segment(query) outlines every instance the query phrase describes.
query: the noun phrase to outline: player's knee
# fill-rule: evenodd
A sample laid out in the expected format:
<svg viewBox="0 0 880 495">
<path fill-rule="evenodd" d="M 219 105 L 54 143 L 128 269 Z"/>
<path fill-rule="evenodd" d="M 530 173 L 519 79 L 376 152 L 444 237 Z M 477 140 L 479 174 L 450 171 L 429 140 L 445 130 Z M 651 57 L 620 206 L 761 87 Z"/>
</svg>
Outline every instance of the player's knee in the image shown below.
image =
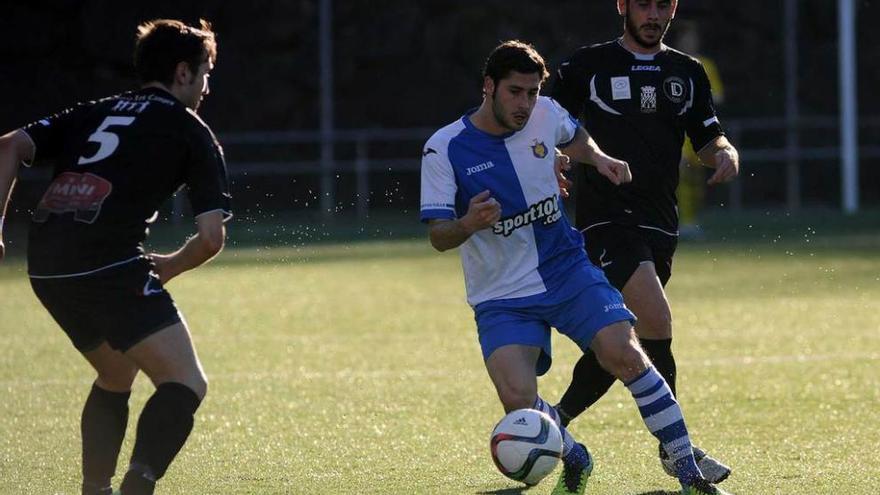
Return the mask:
<svg viewBox="0 0 880 495">
<path fill-rule="evenodd" d="M 207 377 L 204 373 L 200 372 L 194 377 L 191 382 L 188 386 L 193 390 L 198 397 L 200 401 L 204 400 L 207 393 L 208 387 L 208 381 Z"/>
<path fill-rule="evenodd" d="M 509 412 L 518 409 L 533 407 L 537 396 L 537 392 L 534 387 L 523 385 L 510 384 L 498 389 L 499 397 L 506 411 Z"/>
<path fill-rule="evenodd" d="M 135 367 L 122 366 L 99 371 L 96 380 L 96 384 L 103 389 L 115 392 L 125 392 L 130 390 L 138 371 Z"/>
<path fill-rule="evenodd" d="M 649 361 L 647 357 L 637 344 L 636 339 L 622 340 L 616 345 L 608 347 L 602 356 L 597 356 L 603 368 L 617 378 L 624 382 L 632 380 L 647 368 Z"/>
<path fill-rule="evenodd" d="M 208 381 L 206 376 L 200 369 L 191 373 L 184 375 L 180 375 L 163 380 L 162 383 L 169 382 L 181 384 L 192 390 L 201 402 L 204 399 L 207 393 L 208 385 Z M 157 388 L 161 383 L 156 383 Z"/>
</svg>

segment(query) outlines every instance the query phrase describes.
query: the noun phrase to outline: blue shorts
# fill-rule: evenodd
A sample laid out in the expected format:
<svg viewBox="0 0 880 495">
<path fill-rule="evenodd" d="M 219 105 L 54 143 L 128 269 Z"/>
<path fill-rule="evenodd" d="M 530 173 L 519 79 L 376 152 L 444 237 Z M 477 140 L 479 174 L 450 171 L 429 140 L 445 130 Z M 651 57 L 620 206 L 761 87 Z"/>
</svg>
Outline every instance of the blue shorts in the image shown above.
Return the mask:
<svg viewBox="0 0 880 495">
<path fill-rule="evenodd" d="M 601 271 L 586 263 L 582 270 L 573 270 L 572 282 L 550 291 L 527 297 L 486 301 L 477 305 L 474 309 L 480 343 L 484 360 L 500 347 L 514 344 L 540 347 L 542 351 L 536 366 L 536 375 L 541 376 L 548 371 L 552 362 L 550 327 L 554 328 L 574 341 L 585 352 L 598 331 L 616 322 L 627 321 L 635 325 L 636 318 L 625 306 L 622 295 L 608 283 Z"/>
</svg>

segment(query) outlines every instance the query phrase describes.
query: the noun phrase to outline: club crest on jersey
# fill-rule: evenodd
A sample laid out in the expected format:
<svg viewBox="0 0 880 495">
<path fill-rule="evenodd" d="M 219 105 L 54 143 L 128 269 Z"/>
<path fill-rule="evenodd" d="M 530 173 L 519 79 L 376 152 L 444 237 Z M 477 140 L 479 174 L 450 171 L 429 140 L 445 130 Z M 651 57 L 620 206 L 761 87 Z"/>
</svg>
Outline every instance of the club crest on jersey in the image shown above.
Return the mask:
<svg viewBox="0 0 880 495">
<path fill-rule="evenodd" d="M 560 209 L 557 195 L 553 195 L 529 206 L 526 210 L 500 220 L 493 226 L 493 233 L 497 235 L 509 236 L 516 230 L 540 221 L 544 225 L 549 225 L 558 221 L 562 217 L 562 212 Z"/>
<path fill-rule="evenodd" d="M 654 113 L 657 109 L 657 101 L 656 88 L 653 86 L 641 86 L 641 109 L 642 113 Z"/>
<path fill-rule="evenodd" d="M 685 84 L 684 80 L 678 77 L 673 76 L 665 79 L 663 85 L 664 94 L 668 99 L 674 103 L 680 103 L 684 101 L 685 97 Z"/>
<path fill-rule="evenodd" d="M 66 172 L 61 174 L 51 183 L 34 211 L 33 220 L 39 223 L 45 222 L 52 213 L 60 214 L 68 212 L 74 212 L 74 220 L 90 224 L 95 222 L 99 215 L 103 202 L 110 194 L 112 190 L 112 183 L 99 176 L 89 173 L 82 174 L 70 172 Z"/>
<path fill-rule="evenodd" d="M 543 142 L 538 142 L 537 140 L 533 140 L 533 144 L 534 143 L 531 147 L 533 154 L 536 158 L 542 159 L 547 156 L 547 148 Z"/>
</svg>

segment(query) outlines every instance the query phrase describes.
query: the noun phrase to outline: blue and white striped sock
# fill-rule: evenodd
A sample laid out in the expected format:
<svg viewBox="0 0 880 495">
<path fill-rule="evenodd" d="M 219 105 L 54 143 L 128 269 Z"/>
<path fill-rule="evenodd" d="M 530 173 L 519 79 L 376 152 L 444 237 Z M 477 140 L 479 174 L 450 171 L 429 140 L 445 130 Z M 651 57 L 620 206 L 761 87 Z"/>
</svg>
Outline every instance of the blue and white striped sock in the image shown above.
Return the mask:
<svg viewBox="0 0 880 495">
<path fill-rule="evenodd" d="M 702 475 L 697 466 L 694 457 L 691 443 L 681 410 L 668 385 L 652 365 L 636 378 L 626 384 L 638 406 L 641 415 L 650 432 L 659 440 L 675 464 L 678 477 L 682 482 L 687 482 Z"/>
<path fill-rule="evenodd" d="M 533 409 L 546 413 L 553 419 L 559 428 L 562 435 L 563 445 L 563 459 L 567 456 L 576 443 L 566 428 L 562 426 L 560 417 L 557 411 L 548 403 L 539 397 L 537 396 Z"/>
</svg>

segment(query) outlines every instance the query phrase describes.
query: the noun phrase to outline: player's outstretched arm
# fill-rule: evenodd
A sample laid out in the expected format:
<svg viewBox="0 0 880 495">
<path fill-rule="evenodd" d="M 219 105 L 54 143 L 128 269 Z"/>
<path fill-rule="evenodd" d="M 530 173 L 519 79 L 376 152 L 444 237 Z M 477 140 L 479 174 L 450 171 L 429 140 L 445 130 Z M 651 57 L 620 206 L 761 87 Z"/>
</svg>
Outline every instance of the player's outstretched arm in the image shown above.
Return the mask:
<svg viewBox="0 0 880 495">
<path fill-rule="evenodd" d="M 430 224 L 430 238 L 432 246 L 440 252 L 458 247 L 477 231 L 490 227 L 499 221 L 501 216 L 501 205 L 491 196 L 491 192 L 486 190 L 471 198 L 468 211 L 463 217 L 453 220 L 432 220 Z"/>
<path fill-rule="evenodd" d="M 575 161 L 592 165 L 596 168 L 598 172 L 607 178 L 616 185 L 626 183 L 632 181 L 632 176 L 629 167 L 627 163 L 613 158 L 604 153 L 582 127 L 579 127 L 574 140 L 561 151 Z"/>
<path fill-rule="evenodd" d="M 34 155 L 34 145 L 30 138 L 21 130 L 15 130 L 0 137 L 0 261 L 5 256 L 5 247 L 3 241 L 3 222 L 5 215 L 6 207 L 14 185 L 20 163 L 32 160 Z"/>
<path fill-rule="evenodd" d="M 739 157 L 738 152 L 725 136 L 719 136 L 702 148 L 698 153 L 701 162 L 705 165 L 716 170 L 707 183 L 711 185 L 732 181 L 739 173 Z"/>
<path fill-rule="evenodd" d="M 174 253 L 164 255 L 155 253 L 149 255 L 155 264 L 155 271 L 162 283 L 166 283 L 178 275 L 201 265 L 215 256 L 222 250 L 225 240 L 225 227 L 223 223 L 223 213 L 219 211 L 212 211 L 200 215 L 196 217 L 198 233 L 186 241 L 183 247 Z"/>
</svg>

